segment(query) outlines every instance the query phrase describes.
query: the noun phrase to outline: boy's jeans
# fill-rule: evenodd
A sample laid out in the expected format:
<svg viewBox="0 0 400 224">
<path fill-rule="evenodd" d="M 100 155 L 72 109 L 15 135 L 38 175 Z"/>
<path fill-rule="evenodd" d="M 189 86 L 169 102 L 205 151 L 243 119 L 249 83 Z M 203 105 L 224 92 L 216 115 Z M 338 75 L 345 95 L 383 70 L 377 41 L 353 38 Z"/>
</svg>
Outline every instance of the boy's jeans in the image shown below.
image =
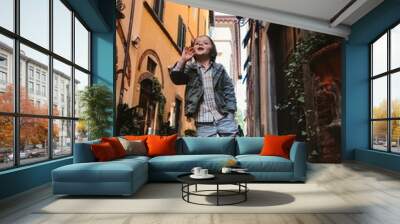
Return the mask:
<svg viewBox="0 0 400 224">
<path fill-rule="evenodd" d="M 200 137 L 216 137 L 217 135 L 221 137 L 231 136 L 234 137 L 236 136 L 238 132 L 237 125 L 234 119 L 234 113 L 230 113 L 223 118 L 217 121 L 211 122 L 196 122 L 197 136 Z"/>
</svg>

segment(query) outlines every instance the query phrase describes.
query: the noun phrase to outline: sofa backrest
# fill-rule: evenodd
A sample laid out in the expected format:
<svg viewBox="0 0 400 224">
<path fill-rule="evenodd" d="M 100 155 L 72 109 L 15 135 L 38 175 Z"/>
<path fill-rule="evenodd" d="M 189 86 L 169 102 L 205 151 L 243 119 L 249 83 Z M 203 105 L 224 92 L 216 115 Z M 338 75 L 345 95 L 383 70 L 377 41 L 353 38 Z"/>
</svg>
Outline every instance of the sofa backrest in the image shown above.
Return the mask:
<svg viewBox="0 0 400 224">
<path fill-rule="evenodd" d="M 200 154 L 220 154 L 235 155 L 235 138 L 231 137 L 182 137 L 177 143 L 177 154 L 187 154 L 191 155 Z"/>
<path fill-rule="evenodd" d="M 258 154 L 260 153 L 263 146 L 264 140 L 264 138 L 262 137 L 237 137 L 236 140 L 236 155 L 251 154 Z"/>
<path fill-rule="evenodd" d="M 99 144 L 100 142 L 100 140 L 94 140 L 92 141 L 88 141 L 79 143 L 75 143 L 74 148 L 73 159 L 73 163 L 77 163 L 94 162 L 96 161 L 94 155 L 91 150 L 91 145 L 94 144 Z"/>
<path fill-rule="evenodd" d="M 235 137 L 237 138 L 229 137 L 182 137 L 177 140 L 176 146 L 177 150 L 177 154 L 186 154 L 190 155 L 203 154 L 221 154 L 232 155 L 255 154 L 259 154 L 263 146 L 264 138 L 262 137 Z M 92 162 L 96 161 L 96 160 L 91 150 L 91 144 L 96 144 L 100 143 L 100 140 L 95 140 L 79 143 L 75 143 L 73 159 L 75 163 Z"/>
</svg>

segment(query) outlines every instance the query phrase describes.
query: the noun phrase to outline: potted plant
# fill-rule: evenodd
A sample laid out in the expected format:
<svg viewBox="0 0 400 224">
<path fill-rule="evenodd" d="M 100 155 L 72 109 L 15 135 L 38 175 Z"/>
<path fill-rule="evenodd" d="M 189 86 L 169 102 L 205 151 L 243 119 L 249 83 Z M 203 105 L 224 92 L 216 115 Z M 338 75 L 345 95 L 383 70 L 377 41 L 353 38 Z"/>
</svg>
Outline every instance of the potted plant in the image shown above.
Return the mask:
<svg viewBox="0 0 400 224">
<path fill-rule="evenodd" d="M 96 84 L 85 88 L 81 93 L 80 91 L 79 105 L 82 110 L 81 119 L 83 119 L 88 129 L 88 134 L 89 140 L 95 139 L 110 135 L 108 130 L 112 125 L 112 108 L 113 104 L 112 93 L 107 86 L 100 84 Z"/>
</svg>

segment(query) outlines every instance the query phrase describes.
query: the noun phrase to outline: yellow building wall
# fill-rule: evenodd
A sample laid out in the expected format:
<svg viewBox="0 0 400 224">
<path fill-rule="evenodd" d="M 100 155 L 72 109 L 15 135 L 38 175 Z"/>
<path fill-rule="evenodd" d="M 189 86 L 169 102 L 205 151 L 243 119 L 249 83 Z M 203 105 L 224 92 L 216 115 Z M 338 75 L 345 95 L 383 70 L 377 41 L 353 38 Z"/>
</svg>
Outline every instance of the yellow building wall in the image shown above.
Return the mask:
<svg viewBox="0 0 400 224">
<path fill-rule="evenodd" d="M 149 56 L 158 64 L 154 75 L 160 82 L 163 86 L 162 92 L 166 98 L 166 103 L 162 121 L 166 122 L 172 105 L 176 98 L 182 99 L 180 124 L 181 124 L 179 132 L 182 135 L 185 129 L 195 129 L 193 122 L 188 122 L 184 114 L 184 94 L 185 86 L 178 86 L 173 84 L 169 76 L 168 67 L 172 66 L 179 58 L 181 53 L 176 49 L 168 37 L 162 30 L 150 13 L 144 6 L 144 0 L 136 0 L 134 15 L 132 35 L 132 41 L 139 37 L 140 42 L 137 48 L 130 44 L 131 74 L 130 87 L 125 80 L 125 87 L 129 89 L 124 94 L 123 102 L 128 104 L 131 108 L 139 103 L 140 89 L 140 76 L 146 72 L 147 60 L 147 56 L 139 63 L 140 58 L 144 52 L 151 50 L 155 52 L 159 56 L 159 61 L 153 55 Z M 178 36 L 178 15 L 182 17 L 183 21 L 187 28 L 186 37 L 186 46 L 189 46 L 192 39 L 199 35 L 208 34 L 208 16 L 209 11 L 175 3 L 166 0 L 164 10 L 164 14 L 162 24 L 176 44 Z M 125 8 L 123 12 L 126 18 L 120 21 L 126 37 L 128 33 L 130 12 L 132 0 L 124 0 Z M 117 34 L 117 70 L 123 67 L 123 61 L 124 55 L 122 43 Z M 117 85 L 117 99 L 119 94 L 121 79 L 120 76 Z M 152 9 L 154 0 L 146 0 Z M 206 30 L 204 28 L 204 23 L 207 24 Z"/>
</svg>

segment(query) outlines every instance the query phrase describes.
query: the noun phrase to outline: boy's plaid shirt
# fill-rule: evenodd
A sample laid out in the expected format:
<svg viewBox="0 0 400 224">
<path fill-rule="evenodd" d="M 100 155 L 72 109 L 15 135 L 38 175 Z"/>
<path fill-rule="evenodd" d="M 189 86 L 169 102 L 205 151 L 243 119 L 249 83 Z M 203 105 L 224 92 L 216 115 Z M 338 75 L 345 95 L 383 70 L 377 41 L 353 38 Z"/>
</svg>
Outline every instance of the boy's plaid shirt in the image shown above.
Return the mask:
<svg viewBox="0 0 400 224">
<path fill-rule="evenodd" d="M 196 117 L 196 121 L 199 122 L 210 122 L 217 121 L 223 118 L 223 115 L 222 115 L 218 112 L 214 96 L 215 98 L 213 83 L 212 70 L 213 72 L 213 63 L 212 61 L 210 65 L 208 68 L 204 68 L 202 65 L 198 64 L 199 68 L 200 68 L 204 91 L 203 100 L 200 105 L 198 113 Z"/>
</svg>

